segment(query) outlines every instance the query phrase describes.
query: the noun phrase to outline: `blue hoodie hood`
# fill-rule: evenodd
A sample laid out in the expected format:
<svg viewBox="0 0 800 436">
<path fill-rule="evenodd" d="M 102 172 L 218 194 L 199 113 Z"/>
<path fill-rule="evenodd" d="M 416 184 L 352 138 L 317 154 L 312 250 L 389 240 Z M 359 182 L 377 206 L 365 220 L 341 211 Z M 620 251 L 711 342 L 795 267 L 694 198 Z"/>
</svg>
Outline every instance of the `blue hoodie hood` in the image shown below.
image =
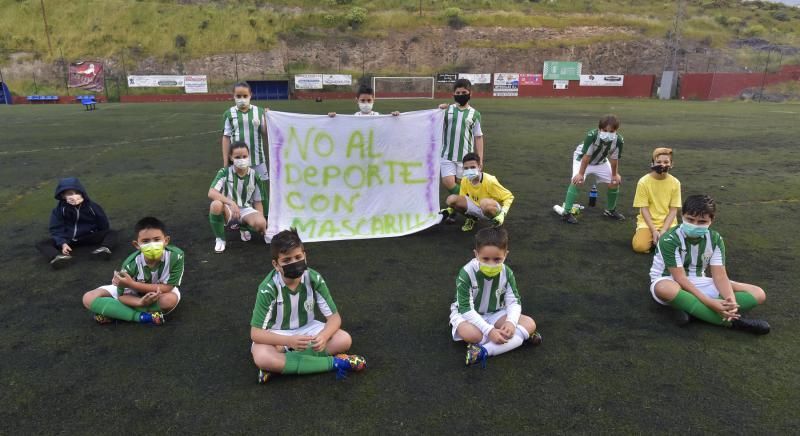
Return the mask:
<svg viewBox="0 0 800 436">
<path fill-rule="evenodd" d="M 68 177 L 66 178 L 60 179 L 56 188 L 54 196 L 56 200 L 63 201 L 62 194 L 65 191 L 70 189 L 75 190 L 81 193 L 84 198 L 84 201 L 89 201 L 89 198 L 87 194 L 85 189 L 77 177 Z"/>
</svg>

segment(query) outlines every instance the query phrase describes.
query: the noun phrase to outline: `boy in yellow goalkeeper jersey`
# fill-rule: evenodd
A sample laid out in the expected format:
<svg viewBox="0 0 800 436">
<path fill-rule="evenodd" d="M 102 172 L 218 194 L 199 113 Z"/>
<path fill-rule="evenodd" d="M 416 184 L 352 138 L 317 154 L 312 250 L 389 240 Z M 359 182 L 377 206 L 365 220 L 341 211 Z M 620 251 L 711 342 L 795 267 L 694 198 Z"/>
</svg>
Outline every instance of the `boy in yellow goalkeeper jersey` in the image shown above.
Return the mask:
<svg viewBox="0 0 800 436">
<path fill-rule="evenodd" d="M 495 226 L 502 225 L 514 199 L 513 194 L 499 183 L 496 177 L 482 171 L 480 157 L 475 153 L 468 153 L 462 159 L 464 176 L 461 180 L 459 194 L 453 194 L 447 197 L 446 201 L 448 208 L 443 213 L 447 215 L 456 212 L 460 212 L 468 216 L 462 228 L 464 232 L 472 231 L 476 221 L 489 221 Z"/>
</svg>

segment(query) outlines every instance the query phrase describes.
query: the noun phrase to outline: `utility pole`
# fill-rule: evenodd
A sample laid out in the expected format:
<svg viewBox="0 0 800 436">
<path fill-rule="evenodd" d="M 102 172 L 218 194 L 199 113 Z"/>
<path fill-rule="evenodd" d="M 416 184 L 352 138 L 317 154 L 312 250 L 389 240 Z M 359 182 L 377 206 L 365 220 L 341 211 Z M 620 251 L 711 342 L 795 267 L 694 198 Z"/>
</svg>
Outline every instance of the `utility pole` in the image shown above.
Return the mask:
<svg viewBox="0 0 800 436">
<path fill-rule="evenodd" d="M 762 78 L 758 100 L 759 104 L 762 100 L 763 94 L 765 86 L 765 83 L 769 65 L 770 57 L 772 51 L 772 47 L 769 47 L 769 49 Z"/>
<path fill-rule="evenodd" d="M 49 28 L 47 22 L 45 9 L 44 0 L 40 0 L 42 15 L 44 26 L 44 28 L 48 44 L 49 52 L 50 56 L 52 56 L 52 49 L 50 37 Z"/>
<path fill-rule="evenodd" d="M 422 0 L 419 0 L 419 16 L 422 17 Z"/>
<path fill-rule="evenodd" d="M 672 46 L 670 66 L 670 71 L 676 71 L 678 58 L 678 53 L 681 41 L 681 21 L 682 21 L 685 9 L 685 0 L 679 0 L 678 2 L 671 40 Z"/>
</svg>

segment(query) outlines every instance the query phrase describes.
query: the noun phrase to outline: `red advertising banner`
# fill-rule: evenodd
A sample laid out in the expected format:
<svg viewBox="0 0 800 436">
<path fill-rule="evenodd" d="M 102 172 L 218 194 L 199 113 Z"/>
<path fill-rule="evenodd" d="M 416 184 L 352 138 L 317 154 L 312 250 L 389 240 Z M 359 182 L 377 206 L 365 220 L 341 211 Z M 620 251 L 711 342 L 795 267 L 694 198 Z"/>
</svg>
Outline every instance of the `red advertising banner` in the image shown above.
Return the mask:
<svg viewBox="0 0 800 436">
<path fill-rule="evenodd" d="M 542 74 L 519 74 L 519 86 L 541 86 L 543 83 L 543 78 Z"/>
<path fill-rule="evenodd" d="M 102 62 L 92 61 L 85 61 L 69 64 L 69 75 L 68 86 L 71 88 L 81 88 L 89 91 L 102 92 L 104 89 L 104 70 Z"/>
</svg>

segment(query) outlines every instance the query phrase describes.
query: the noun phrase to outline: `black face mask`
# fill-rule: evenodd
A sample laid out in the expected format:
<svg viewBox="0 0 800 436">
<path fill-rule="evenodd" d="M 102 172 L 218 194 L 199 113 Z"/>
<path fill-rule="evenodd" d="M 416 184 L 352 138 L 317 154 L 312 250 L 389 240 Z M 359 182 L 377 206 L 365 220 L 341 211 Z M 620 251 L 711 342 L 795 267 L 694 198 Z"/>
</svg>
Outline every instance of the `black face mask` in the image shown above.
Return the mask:
<svg viewBox="0 0 800 436">
<path fill-rule="evenodd" d="M 465 105 L 469 102 L 470 98 L 470 94 L 462 94 L 460 95 L 454 95 L 454 99 L 460 106 L 464 106 Z"/>
<path fill-rule="evenodd" d="M 305 259 L 288 264 L 282 266 L 283 271 L 283 275 L 287 278 L 291 279 L 295 279 L 301 277 L 307 268 L 307 264 Z"/>
<path fill-rule="evenodd" d="M 670 166 L 656 165 L 652 165 L 650 168 L 658 174 L 666 173 L 670 170 Z"/>
</svg>

